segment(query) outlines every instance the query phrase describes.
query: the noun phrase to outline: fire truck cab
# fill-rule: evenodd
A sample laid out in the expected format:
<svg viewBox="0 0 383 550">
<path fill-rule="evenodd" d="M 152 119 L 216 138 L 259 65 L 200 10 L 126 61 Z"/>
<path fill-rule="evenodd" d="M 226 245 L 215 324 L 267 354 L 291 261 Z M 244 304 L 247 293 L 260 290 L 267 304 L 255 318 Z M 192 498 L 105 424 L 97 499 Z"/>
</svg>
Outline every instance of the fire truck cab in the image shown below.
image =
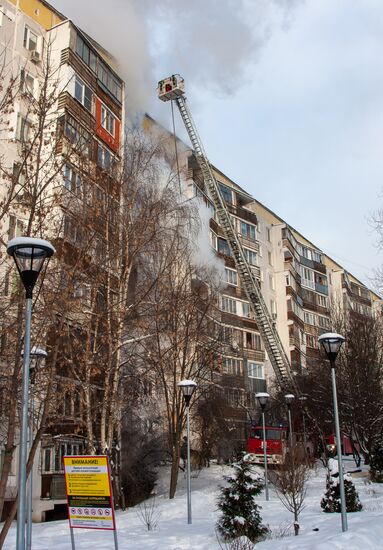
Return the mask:
<svg viewBox="0 0 383 550">
<path fill-rule="evenodd" d="M 286 427 L 266 426 L 266 452 L 268 464 L 283 464 L 286 451 L 287 431 Z M 247 450 L 249 457 L 249 461 L 255 464 L 263 464 L 264 460 L 264 451 L 263 430 L 262 426 L 251 426 L 247 444 Z"/>
</svg>

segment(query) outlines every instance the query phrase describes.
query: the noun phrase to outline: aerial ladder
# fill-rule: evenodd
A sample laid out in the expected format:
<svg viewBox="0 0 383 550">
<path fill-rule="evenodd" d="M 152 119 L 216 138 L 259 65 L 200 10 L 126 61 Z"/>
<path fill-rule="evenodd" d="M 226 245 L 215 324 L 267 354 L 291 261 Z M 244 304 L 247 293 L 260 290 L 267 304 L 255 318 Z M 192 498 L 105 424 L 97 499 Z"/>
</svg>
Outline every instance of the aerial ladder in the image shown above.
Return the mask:
<svg viewBox="0 0 383 550">
<path fill-rule="evenodd" d="M 299 393 L 290 365 L 287 355 L 284 349 L 273 320 L 264 301 L 259 283 L 252 271 L 244 253 L 241 243 L 234 228 L 225 202 L 221 194 L 219 186 L 205 152 L 187 103 L 185 95 L 184 80 L 181 76 L 176 74 L 159 82 L 157 90 L 159 99 L 166 101 L 172 100 L 176 102 L 193 147 L 197 162 L 201 170 L 205 185 L 215 209 L 216 215 L 232 254 L 242 286 L 252 309 L 270 361 L 274 370 L 277 381 L 281 388 L 285 389 L 289 387 Z"/>
</svg>

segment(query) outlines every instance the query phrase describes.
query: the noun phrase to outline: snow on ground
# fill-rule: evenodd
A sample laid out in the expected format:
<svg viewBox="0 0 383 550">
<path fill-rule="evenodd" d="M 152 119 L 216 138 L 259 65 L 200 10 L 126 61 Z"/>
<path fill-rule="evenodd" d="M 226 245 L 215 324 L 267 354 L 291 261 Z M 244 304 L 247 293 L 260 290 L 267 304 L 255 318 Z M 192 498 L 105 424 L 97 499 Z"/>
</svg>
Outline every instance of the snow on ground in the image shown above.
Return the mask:
<svg viewBox="0 0 383 550">
<path fill-rule="evenodd" d="M 325 470 L 319 465 L 309 481 L 305 509 L 300 516 L 301 534 L 296 538 L 292 533 L 292 517 L 280 502 L 274 492 L 270 490 L 270 502 L 265 502 L 263 493 L 257 499 L 262 508 L 263 522 L 269 526 L 273 533 L 273 538 L 257 544 L 257 550 L 341 550 L 374 550 L 383 549 L 383 485 L 368 483 L 366 471 L 352 476 L 365 510 L 358 513 L 348 514 L 349 531 L 342 534 L 340 514 L 325 514 L 320 507 L 320 501 L 325 489 Z M 216 550 L 220 548 L 215 535 L 215 522 L 217 517 L 216 502 L 218 487 L 223 481 L 223 476 L 231 473 L 232 469 L 227 466 L 214 465 L 192 478 L 192 494 L 193 524 L 187 526 L 186 480 L 181 472 L 176 498 L 169 501 L 166 494 L 167 486 L 168 468 L 162 468 L 158 486 L 158 494 L 155 501 L 156 511 L 159 515 L 157 529 L 149 532 L 139 518 L 135 508 L 122 512 L 117 512 L 118 540 L 120 550 Z M 71 550 L 70 534 L 67 520 L 33 525 L 33 550 Z M 114 549 L 113 532 L 75 529 L 76 550 L 87 550 L 95 548 L 99 550 Z M 4 550 L 14 550 L 16 529 L 14 524 L 4 546 Z M 346 459 L 346 470 L 354 469 L 354 463 Z"/>
</svg>

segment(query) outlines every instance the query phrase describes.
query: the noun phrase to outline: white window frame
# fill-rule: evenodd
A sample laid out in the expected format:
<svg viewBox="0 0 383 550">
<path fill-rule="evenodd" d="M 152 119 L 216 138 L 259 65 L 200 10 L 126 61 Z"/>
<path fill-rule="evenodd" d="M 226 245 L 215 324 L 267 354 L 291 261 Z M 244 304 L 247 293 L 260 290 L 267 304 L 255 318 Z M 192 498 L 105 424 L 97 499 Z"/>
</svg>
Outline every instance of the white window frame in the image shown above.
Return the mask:
<svg viewBox="0 0 383 550">
<path fill-rule="evenodd" d="M 91 88 L 77 75 L 75 75 L 74 90 L 74 95 L 75 99 L 81 103 L 89 112 L 93 112 L 93 92 Z"/>
<path fill-rule="evenodd" d="M 244 254 L 248 263 L 253 266 L 258 266 L 258 256 L 256 252 L 256 251 L 243 247 Z"/>
<path fill-rule="evenodd" d="M 29 51 L 38 51 L 38 43 L 39 39 L 38 34 L 27 25 L 26 24 L 24 28 L 23 41 L 23 47 Z"/>
<path fill-rule="evenodd" d="M 116 127 L 116 118 L 110 110 L 103 104 L 101 104 L 101 126 L 113 137 L 115 137 Z"/>
<path fill-rule="evenodd" d="M 264 370 L 264 365 L 261 363 L 247 360 L 247 374 L 248 378 L 255 379 L 260 379 L 264 380 L 265 379 Z"/>
<path fill-rule="evenodd" d="M 305 323 L 313 326 L 317 326 L 317 317 L 314 313 L 310 312 L 304 311 L 304 321 Z"/>
<path fill-rule="evenodd" d="M 233 314 L 237 315 L 237 301 L 234 299 L 228 296 L 221 296 L 221 307 L 222 311 Z"/>
<path fill-rule="evenodd" d="M 229 285 L 234 286 L 238 286 L 238 275 L 236 270 L 225 267 L 225 282 Z"/>
<path fill-rule="evenodd" d="M 228 357 L 224 356 L 223 358 L 222 367 L 222 372 L 225 374 L 240 376 L 243 374 L 243 364 L 242 359 L 241 359 L 234 357 Z"/>
<path fill-rule="evenodd" d="M 249 223 L 243 220 L 239 220 L 239 226 L 240 234 L 244 237 L 255 241 L 256 239 L 256 229 L 255 225 Z M 243 229 L 245 229 L 245 232 L 243 232 Z"/>
<path fill-rule="evenodd" d="M 35 87 L 36 79 L 29 73 L 28 73 L 23 67 L 20 72 L 20 91 L 23 93 L 32 95 L 34 98 L 35 94 Z"/>
<path fill-rule="evenodd" d="M 19 112 L 17 116 L 16 139 L 23 142 L 28 141 L 29 135 L 31 128 L 31 121 L 20 113 Z"/>
<path fill-rule="evenodd" d="M 63 170 L 63 184 L 66 189 L 70 192 L 78 196 L 82 196 L 83 191 L 81 178 L 76 172 L 71 165 L 65 163 Z"/>
<path fill-rule="evenodd" d="M 108 148 L 104 146 L 99 142 L 98 141 L 97 154 L 97 162 L 98 166 L 105 170 L 110 170 L 114 167 L 116 160 L 115 156 L 112 153 Z M 109 159 L 107 163 L 106 161 L 107 157 Z"/>
</svg>

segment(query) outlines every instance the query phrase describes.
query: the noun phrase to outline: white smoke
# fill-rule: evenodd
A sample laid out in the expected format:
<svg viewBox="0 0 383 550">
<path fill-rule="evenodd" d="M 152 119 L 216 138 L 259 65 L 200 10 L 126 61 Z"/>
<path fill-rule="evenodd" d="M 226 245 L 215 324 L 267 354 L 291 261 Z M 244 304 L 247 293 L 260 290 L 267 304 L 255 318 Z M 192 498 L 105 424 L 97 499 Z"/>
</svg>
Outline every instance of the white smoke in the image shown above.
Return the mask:
<svg viewBox="0 0 383 550">
<path fill-rule="evenodd" d="M 262 48 L 277 29 L 288 27 L 295 7 L 304 0 L 108 0 L 51 0 L 55 7 L 112 53 L 118 60 L 126 84 L 127 106 L 138 112 L 149 111 L 157 102 L 155 89 L 157 81 L 171 74 L 179 73 L 186 78 L 189 86 L 195 89 L 211 90 L 220 95 L 234 94 L 249 78 L 248 70 L 258 59 Z"/>
<path fill-rule="evenodd" d="M 193 244 L 193 251 L 192 260 L 194 265 L 198 268 L 203 268 L 209 272 L 210 276 L 214 277 L 217 286 L 224 281 L 225 267 L 224 261 L 217 256 L 211 245 L 210 238 L 210 220 L 212 216 L 212 212 L 200 198 L 196 197 L 193 200 L 194 204 L 197 208 L 200 223 L 199 224 L 199 230 Z"/>
</svg>

